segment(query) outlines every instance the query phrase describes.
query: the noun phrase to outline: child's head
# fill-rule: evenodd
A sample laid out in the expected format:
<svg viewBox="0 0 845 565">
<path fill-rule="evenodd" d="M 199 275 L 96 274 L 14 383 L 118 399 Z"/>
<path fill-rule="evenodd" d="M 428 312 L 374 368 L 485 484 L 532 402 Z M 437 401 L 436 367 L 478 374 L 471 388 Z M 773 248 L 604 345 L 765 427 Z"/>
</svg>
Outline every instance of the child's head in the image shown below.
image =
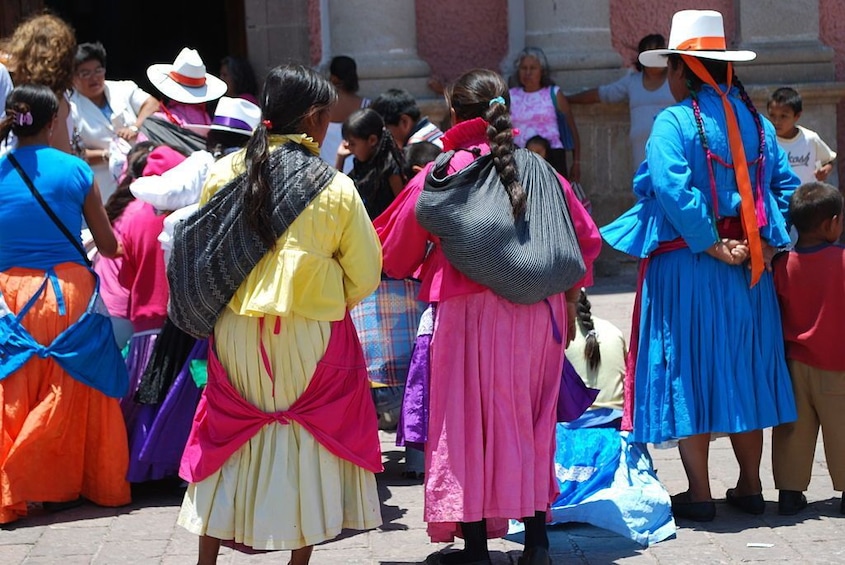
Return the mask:
<svg viewBox="0 0 845 565">
<path fill-rule="evenodd" d="M 404 172 L 405 178 L 409 179 L 415 176 L 427 164 L 435 159 L 443 151 L 440 147 L 433 143 L 428 141 L 422 141 L 405 146 L 404 151 L 405 163 Z"/>
<path fill-rule="evenodd" d="M 385 124 L 380 114 L 369 108 L 363 108 L 353 112 L 342 125 L 342 137 L 346 142 L 351 153 L 359 162 L 366 163 L 375 155 L 385 131 Z"/>
<path fill-rule="evenodd" d="M 829 184 L 817 181 L 803 184 L 792 195 L 789 206 L 790 217 L 800 237 L 815 236 L 832 243 L 838 240 L 842 233 L 843 225 L 843 196 L 838 189 Z"/>
<path fill-rule="evenodd" d="M 770 97 L 767 105 L 768 117 L 772 122 L 776 129 L 777 135 L 781 137 L 794 137 L 796 130 L 796 124 L 801 115 L 803 108 L 803 104 L 801 96 L 795 89 L 788 87 L 782 87 L 775 90 Z"/>
<path fill-rule="evenodd" d="M 547 159 L 551 149 L 549 141 L 545 138 L 539 135 L 535 135 L 526 141 L 526 149 L 534 152 L 540 155 L 543 159 Z"/>
<path fill-rule="evenodd" d="M 392 88 L 382 93 L 371 103 L 370 107 L 378 113 L 383 118 L 385 125 L 392 135 L 397 145 L 402 148 L 421 117 L 421 111 L 413 95 L 408 90 Z"/>
</svg>

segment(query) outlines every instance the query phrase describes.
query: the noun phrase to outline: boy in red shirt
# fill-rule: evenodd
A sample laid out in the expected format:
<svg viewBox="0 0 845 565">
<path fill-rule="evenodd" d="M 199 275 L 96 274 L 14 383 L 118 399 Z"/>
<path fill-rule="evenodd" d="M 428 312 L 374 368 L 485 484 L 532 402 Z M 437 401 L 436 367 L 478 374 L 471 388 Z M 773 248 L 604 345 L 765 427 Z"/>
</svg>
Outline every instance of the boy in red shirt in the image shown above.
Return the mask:
<svg viewBox="0 0 845 565">
<path fill-rule="evenodd" d="M 822 429 L 826 460 L 835 491 L 845 491 L 845 348 L 841 345 L 845 331 L 845 248 L 837 243 L 843 231 L 843 196 L 834 186 L 821 182 L 810 182 L 799 187 L 792 196 L 789 209 L 791 218 L 799 236 L 794 250 L 777 257 L 774 263 L 774 281 L 780 305 L 786 353 L 796 399 L 798 418 L 796 422 L 776 426 L 773 430 L 773 468 L 775 485 L 779 490 L 779 515 L 794 515 L 808 505 L 804 492 L 809 485 L 818 430 Z M 843 494 L 839 512 L 845 515 L 845 494 Z"/>
</svg>

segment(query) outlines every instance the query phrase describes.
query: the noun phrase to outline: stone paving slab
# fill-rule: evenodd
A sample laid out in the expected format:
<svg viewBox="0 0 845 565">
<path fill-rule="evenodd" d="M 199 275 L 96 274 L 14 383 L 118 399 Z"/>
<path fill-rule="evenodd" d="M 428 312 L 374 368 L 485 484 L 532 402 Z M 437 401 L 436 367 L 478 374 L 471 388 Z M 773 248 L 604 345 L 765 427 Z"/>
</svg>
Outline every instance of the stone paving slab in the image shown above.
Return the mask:
<svg viewBox="0 0 845 565">
<path fill-rule="evenodd" d="M 613 533 L 581 523 L 550 527 L 551 550 L 555 565 L 618 564 L 644 565 L 745 563 L 845 564 L 845 518 L 838 513 L 839 494 L 833 491 L 824 461 L 821 440 L 817 447 L 813 478 L 807 494 L 811 506 L 798 516 L 784 517 L 776 515 L 777 493 L 772 482 L 770 432 L 766 430 L 762 472 L 767 510 L 762 516 L 747 516 L 724 503 L 724 491 L 735 484 L 738 469 L 727 438 L 716 439 L 711 446 L 711 482 L 717 502 L 717 520 L 703 525 L 680 520 L 676 537 L 646 548 Z M 196 563 L 196 538 L 175 524 L 184 489 L 172 482 L 137 486 L 133 491 L 133 504 L 119 509 L 100 508 L 89 504 L 59 513 L 34 512 L 24 520 L 0 529 L 0 565 L 152 564 L 185 565 Z M 371 532 L 344 532 L 340 539 L 317 547 L 312 558 L 313 565 L 417 565 L 428 555 L 449 545 L 429 543 L 422 517 L 422 484 L 400 478 L 403 451 L 394 445 L 395 434 L 381 432 L 386 471 L 377 477 L 384 524 Z M 594 314 L 614 322 L 627 335 L 630 330 L 633 280 L 602 281 L 589 292 Z M 687 488 L 677 449 L 650 449 L 658 475 L 671 494 Z M 247 554 L 223 547 L 219 561 L 220 565 L 285 564 L 289 558 L 289 552 Z M 520 533 L 490 543 L 494 565 L 515 565 L 522 551 L 522 537 Z M 748 543 L 772 544 L 772 547 L 749 547 Z"/>
</svg>

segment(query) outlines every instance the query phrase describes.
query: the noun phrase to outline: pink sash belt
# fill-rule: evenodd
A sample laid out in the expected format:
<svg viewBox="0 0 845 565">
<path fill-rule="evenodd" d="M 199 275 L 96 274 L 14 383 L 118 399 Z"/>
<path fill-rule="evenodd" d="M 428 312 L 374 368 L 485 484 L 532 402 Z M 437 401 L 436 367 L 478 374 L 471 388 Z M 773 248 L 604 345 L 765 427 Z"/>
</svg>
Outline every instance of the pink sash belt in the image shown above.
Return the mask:
<svg viewBox="0 0 845 565">
<path fill-rule="evenodd" d="M 305 391 L 288 409 L 274 413 L 266 413 L 249 403 L 235 390 L 214 351 L 213 337 L 209 344 L 208 363 L 208 381 L 196 411 L 190 435 L 182 457 L 179 474 L 184 480 L 194 483 L 201 481 L 220 469 L 225 461 L 265 425 L 297 423 L 314 436 L 317 441 L 331 453 L 358 466 L 375 473 L 383 470 L 375 409 L 371 396 L 364 358 L 354 325 L 348 313 L 343 320 L 332 323 L 328 347 Z"/>
</svg>

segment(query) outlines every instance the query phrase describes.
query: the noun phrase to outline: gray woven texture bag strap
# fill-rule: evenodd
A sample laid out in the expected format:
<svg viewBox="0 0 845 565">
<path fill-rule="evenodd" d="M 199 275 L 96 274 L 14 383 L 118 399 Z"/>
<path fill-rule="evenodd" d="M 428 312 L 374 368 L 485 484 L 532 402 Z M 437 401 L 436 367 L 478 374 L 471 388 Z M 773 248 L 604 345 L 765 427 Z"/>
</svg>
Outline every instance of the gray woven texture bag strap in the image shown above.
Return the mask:
<svg viewBox="0 0 845 565">
<path fill-rule="evenodd" d="M 254 231 L 248 226 L 243 205 L 243 196 L 247 188 L 247 177 L 243 173 L 221 189 L 208 203 L 187 219 L 175 226 L 173 250 L 167 271 L 170 294 L 168 315 L 179 328 L 195 337 L 204 338 L 210 334 L 218 317 L 248 275 L 269 250 Z M 271 154 L 268 169 L 273 201 L 272 228 L 276 238 L 280 237 L 308 205 L 331 181 L 337 171 L 297 143 L 288 143 Z"/>
</svg>

